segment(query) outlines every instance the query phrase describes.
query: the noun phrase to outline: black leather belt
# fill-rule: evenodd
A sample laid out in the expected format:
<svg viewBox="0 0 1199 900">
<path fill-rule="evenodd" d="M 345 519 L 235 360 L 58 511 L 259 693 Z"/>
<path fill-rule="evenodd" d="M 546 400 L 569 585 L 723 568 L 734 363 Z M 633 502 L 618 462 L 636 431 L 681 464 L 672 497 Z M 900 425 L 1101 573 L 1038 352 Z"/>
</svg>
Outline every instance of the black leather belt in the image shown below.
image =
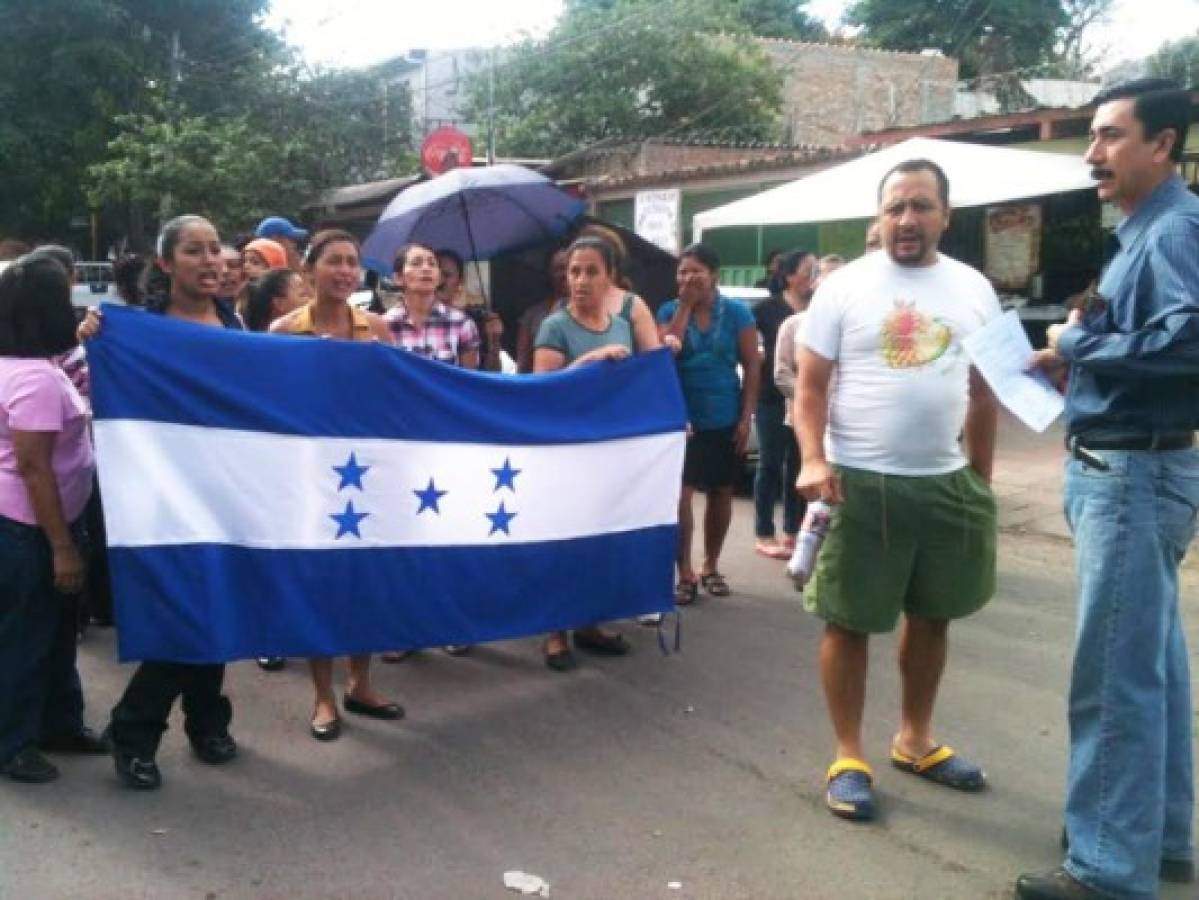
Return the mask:
<svg viewBox="0 0 1199 900">
<path fill-rule="evenodd" d="M 1091 450 L 1158 451 L 1168 451 L 1188 448 L 1194 446 L 1195 438 L 1193 431 L 1173 431 L 1154 433 L 1106 433 L 1102 432 L 1075 434 L 1067 437 L 1066 448 L 1073 452 L 1078 445 Z"/>
</svg>

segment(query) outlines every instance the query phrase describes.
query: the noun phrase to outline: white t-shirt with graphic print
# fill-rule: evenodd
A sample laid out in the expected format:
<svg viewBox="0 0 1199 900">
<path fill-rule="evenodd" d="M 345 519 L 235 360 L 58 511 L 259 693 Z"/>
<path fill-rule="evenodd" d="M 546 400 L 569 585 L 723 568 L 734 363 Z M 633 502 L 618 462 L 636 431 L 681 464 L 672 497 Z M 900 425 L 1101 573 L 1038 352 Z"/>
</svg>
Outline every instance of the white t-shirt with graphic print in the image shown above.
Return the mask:
<svg viewBox="0 0 1199 900">
<path fill-rule="evenodd" d="M 1002 312 L 996 294 L 986 278 L 965 264 L 941 254 L 931 267 L 898 266 L 885 251 L 876 251 L 833 273 L 818 289 L 802 326 L 801 344 L 836 364 L 832 381 L 826 448 L 829 460 L 841 465 L 889 474 L 915 476 L 945 474 L 967 464 L 959 440 L 967 412 L 969 364 L 961 339 Z"/>
</svg>

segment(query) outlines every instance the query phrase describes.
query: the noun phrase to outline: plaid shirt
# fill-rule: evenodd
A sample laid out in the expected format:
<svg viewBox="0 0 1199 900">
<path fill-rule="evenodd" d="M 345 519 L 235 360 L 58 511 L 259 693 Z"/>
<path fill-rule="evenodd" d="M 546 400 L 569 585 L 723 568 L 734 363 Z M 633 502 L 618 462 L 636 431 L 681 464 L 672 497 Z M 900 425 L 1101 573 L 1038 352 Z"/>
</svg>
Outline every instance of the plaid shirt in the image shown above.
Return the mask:
<svg viewBox="0 0 1199 900">
<path fill-rule="evenodd" d="M 463 313 L 438 302 L 432 306 L 422 328 L 417 328 L 410 320 L 407 307 L 401 302 L 387 312 L 384 318 L 399 348 L 457 366 L 462 366 L 464 355 L 478 352 L 480 348 L 480 337 L 475 324 Z"/>
</svg>

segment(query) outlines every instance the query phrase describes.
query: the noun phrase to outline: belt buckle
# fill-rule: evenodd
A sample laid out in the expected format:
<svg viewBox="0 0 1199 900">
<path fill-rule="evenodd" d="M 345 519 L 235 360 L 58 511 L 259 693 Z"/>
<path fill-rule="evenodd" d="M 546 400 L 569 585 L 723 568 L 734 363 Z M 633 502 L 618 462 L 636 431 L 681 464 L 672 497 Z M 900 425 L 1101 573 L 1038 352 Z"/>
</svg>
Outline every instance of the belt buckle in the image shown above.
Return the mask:
<svg viewBox="0 0 1199 900">
<path fill-rule="evenodd" d="M 1080 442 L 1078 435 L 1070 435 L 1067 439 L 1067 447 L 1072 457 L 1079 461 L 1088 467 L 1100 472 L 1110 471 L 1110 465 L 1106 460 L 1092 452 Z"/>
</svg>

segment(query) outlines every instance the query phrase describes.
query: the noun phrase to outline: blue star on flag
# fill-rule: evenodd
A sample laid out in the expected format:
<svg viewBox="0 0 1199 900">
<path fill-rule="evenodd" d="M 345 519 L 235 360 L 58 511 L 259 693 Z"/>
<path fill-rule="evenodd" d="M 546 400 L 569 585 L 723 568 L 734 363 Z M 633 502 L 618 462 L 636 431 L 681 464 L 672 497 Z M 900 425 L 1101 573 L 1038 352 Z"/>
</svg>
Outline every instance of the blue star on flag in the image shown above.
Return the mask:
<svg viewBox="0 0 1199 900">
<path fill-rule="evenodd" d="M 422 490 L 413 490 L 413 493 L 420 499 L 420 505 L 417 511 L 418 515 L 427 509 L 431 509 L 436 514 L 440 515 L 439 505 L 439 501 L 441 497 L 445 496 L 448 492 L 444 490 L 436 490 L 433 478 L 430 478 L 426 489 Z"/>
<path fill-rule="evenodd" d="M 349 534 L 361 539 L 359 527 L 361 521 L 370 515 L 369 513 L 360 513 L 355 511 L 351 500 L 347 502 L 345 510 L 339 514 L 330 514 L 330 518 L 338 524 L 338 530 L 334 539 L 339 539 L 343 536 Z"/>
<path fill-rule="evenodd" d="M 350 487 L 355 487 L 363 491 L 362 476 L 372 467 L 368 466 L 360 466 L 357 461 L 355 453 L 351 452 L 347 462 L 342 466 L 331 467 L 340 477 L 338 491 Z"/>
<path fill-rule="evenodd" d="M 515 486 L 514 482 L 516 477 L 523 470 L 511 468 L 510 458 L 506 458 L 502 468 L 496 469 L 491 469 L 496 479 L 496 485 L 493 491 L 494 492 L 506 487 L 515 492 Z"/>
<path fill-rule="evenodd" d="M 506 535 L 510 535 L 509 526 L 512 519 L 516 517 L 517 513 L 506 511 L 504 504 L 501 500 L 500 505 L 495 513 L 485 513 L 485 516 L 491 521 L 492 526 L 489 532 L 489 537 L 499 531 L 503 531 Z"/>
</svg>

